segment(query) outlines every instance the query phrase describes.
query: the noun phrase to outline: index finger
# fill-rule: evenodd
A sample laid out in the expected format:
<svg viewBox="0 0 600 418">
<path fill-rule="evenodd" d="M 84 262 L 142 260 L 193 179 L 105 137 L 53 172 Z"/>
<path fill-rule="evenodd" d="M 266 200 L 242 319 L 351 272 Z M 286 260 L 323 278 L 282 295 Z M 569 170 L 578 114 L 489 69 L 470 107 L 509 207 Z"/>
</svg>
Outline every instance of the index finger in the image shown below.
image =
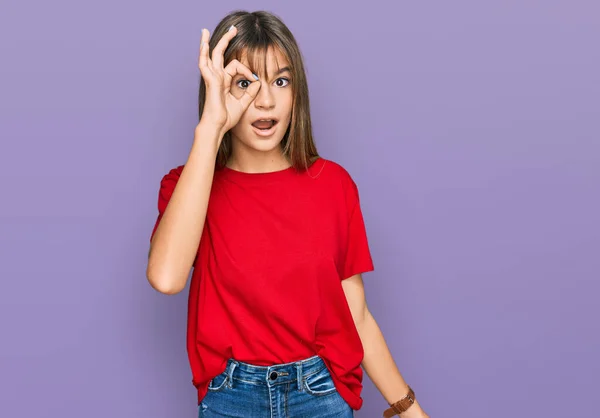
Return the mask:
<svg viewBox="0 0 600 418">
<path fill-rule="evenodd" d="M 237 29 L 233 24 L 228 30 L 221 38 L 213 50 L 212 56 L 212 60 L 213 64 L 219 68 L 223 68 L 224 52 L 228 45 L 230 41 L 237 33 Z"/>
<path fill-rule="evenodd" d="M 238 74 L 244 75 L 247 79 L 247 80 L 252 82 L 259 81 L 258 75 L 253 74 L 251 70 L 243 64 L 236 59 L 233 59 L 224 69 L 225 73 L 229 76 L 232 81 Z"/>
</svg>

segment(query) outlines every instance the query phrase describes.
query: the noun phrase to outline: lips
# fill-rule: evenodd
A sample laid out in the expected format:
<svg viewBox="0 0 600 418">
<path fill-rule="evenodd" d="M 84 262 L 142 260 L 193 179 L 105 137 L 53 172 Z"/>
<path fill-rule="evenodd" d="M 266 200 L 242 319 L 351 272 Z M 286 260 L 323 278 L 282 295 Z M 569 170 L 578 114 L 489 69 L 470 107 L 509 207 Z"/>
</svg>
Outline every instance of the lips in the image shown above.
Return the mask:
<svg viewBox="0 0 600 418">
<path fill-rule="evenodd" d="M 252 123 L 252 127 L 253 126 L 258 129 L 261 130 L 267 131 L 277 124 L 278 120 L 274 118 L 270 118 L 266 117 L 268 118 L 262 118 L 258 119 Z"/>
<path fill-rule="evenodd" d="M 254 121 L 252 124 L 252 128 L 255 134 L 260 137 L 265 138 L 271 138 L 277 130 L 276 125 L 278 124 L 278 120 L 274 118 L 270 117 L 264 117 Z"/>
</svg>

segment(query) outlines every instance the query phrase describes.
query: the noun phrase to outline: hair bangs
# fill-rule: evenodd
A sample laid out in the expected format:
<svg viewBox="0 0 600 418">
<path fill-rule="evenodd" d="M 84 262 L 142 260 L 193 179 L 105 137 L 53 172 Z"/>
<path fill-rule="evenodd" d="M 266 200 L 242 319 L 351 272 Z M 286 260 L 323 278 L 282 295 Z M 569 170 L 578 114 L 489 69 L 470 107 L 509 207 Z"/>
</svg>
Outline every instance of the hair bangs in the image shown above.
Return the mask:
<svg viewBox="0 0 600 418">
<path fill-rule="evenodd" d="M 235 50 L 231 52 L 232 57 L 245 64 L 255 74 L 269 78 L 271 77 L 267 69 L 267 58 L 269 51 L 278 52 L 285 57 L 288 62 L 290 61 L 289 55 L 281 43 L 270 37 L 265 32 L 259 31 L 256 33 L 248 33 L 246 37 L 242 35 L 239 39 L 235 39 L 235 44 L 230 46 Z M 277 66 L 276 71 L 282 68 L 278 60 L 277 53 L 274 57 Z M 288 64 L 291 68 L 292 63 Z"/>
</svg>

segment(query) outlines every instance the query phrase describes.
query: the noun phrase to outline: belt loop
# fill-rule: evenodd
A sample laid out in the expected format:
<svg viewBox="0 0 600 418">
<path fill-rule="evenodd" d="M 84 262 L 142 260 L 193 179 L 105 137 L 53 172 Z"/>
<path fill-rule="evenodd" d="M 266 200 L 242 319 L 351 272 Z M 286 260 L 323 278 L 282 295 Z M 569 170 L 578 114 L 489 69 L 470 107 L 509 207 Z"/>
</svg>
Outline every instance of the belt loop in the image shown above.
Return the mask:
<svg viewBox="0 0 600 418">
<path fill-rule="evenodd" d="M 303 373 L 302 362 L 298 362 L 297 364 L 296 362 L 297 373 L 297 377 L 298 391 L 303 391 L 302 378 L 303 380 Z"/>
<path fill-rule="evenodd" d="M 228 383 L 227 383 L 229 388 L 232 388 L 233 374 L 234 371 L 237 365 L 237 361 L 236 363 L 235 361 L 231 363 L 230 368 L 228 375 Z"/>
</svg>

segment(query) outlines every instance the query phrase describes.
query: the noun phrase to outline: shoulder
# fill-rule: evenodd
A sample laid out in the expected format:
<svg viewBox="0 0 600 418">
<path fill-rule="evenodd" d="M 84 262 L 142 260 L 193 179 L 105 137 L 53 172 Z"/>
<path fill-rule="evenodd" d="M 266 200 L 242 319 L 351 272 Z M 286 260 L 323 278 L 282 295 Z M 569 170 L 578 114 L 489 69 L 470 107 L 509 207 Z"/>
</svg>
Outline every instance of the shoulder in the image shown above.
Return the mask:
<svg viewBox="0 0 600 418">
<path fill-rule="evenodd" d="M 174 167 L 167 171 L 162 177 L 160 181 L 160 188 L 159 186 L 160 193 L 160 197 L 164 199 L 169 199 L 182 173 L 184 165 L 179 165 L 181 166 Z"/>
<path fill-rule="evenodd" d="M 356 184 L 350 172 L 341 164 L 329 159 L 321 158 L 311 167 L 312 173 L 310 174 L 319 174 L 319 172 L 326 177 L 335 182 L 345 189 L 352 191 L 356 189 Z"/>
<path fill-rule="evenodd" d="M 163 176 L 161 180 L 161 184 L 163 187 L 166 186 L 170 185 L 172 183 L 176 183 L 180 176 L 181 176 L 184 166 L 185 165 L 179 165 L 168 170 Z"/>
<path fill-rule="evenodd" d="M 348 210 L 352 210 L 360 202 L 358 187 L 350 171 L 341 164 L 335 161 L 323 158 L 321 158 L 311 166 L 311 177 L 314 178 L 318 176 L 322 178 L 324 189 L 331 201 L 337 201 Z"/>
<path fill-rule="evenodd" d="M 172 178 L 174 179 L 179 177 L 183 171 L 184 165 L 180 165 L 170 169 L 163 177 L 163 179 Z"/>
</svg>

